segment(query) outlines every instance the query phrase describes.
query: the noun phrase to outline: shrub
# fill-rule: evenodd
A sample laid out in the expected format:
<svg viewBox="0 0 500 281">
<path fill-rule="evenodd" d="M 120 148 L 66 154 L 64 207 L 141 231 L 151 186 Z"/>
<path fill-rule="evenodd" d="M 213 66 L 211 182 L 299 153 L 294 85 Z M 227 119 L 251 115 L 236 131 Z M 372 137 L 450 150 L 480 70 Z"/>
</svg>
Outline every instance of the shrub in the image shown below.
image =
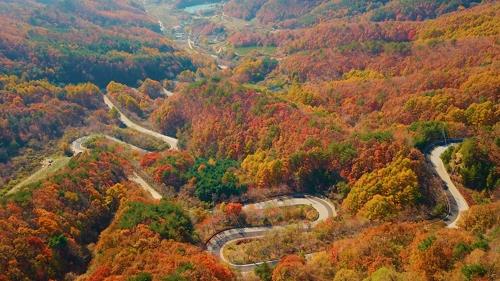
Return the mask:
<svg viewBox="0 0 500 281">
<path fill-rule="evenodd" d="M 128 278 L 127 281 L 152 281 L 153 279 L 151 274 L 149 273 L 142 272 L 133 277 Z"/>
<path fill-rule="evenodd" d="M 263 281 L 271 281 L 272 279 L 272 268 L 266 263 L 262 263 L 264 264 L 257 265 L 255 269 L 254 270 L 255 274 Z"/>
<path fill-rule="evenodd" d="M 478 264 L 469 264 L 471 265 L 467 265 L 463 266 L 461 270 L 466 279 L 467 280 L 471 280 L 475 277 L 480 277 L 484 276 L 487 272 L 487 271 L 482 265 Z"/>
<path fill-rule="evenodd" d="M 55 249 L 62 249 L 66 247 L 68 242 L 66 236 L 65 238 L 64 234 L 59 234 L 61 235 L 54 236 L 50 238 L 48 244 L 50 248 Z"/>
<path fill-rule="evenodd" d="M 418 249 L 421 251 L 424 251 L 428 249 L 433 243 L 436 239 L 436 237 L 434 236 L 430 236 L 426 238 L 418 245 Z"/>
<path fill-rule="evenodd" d="M 500 220 L 500 216 L 498 215 L 500 212 L 500 203 L 496 202 L 491 204 L 479 205 L 472 206 L 469 210 L 462 215 L 458 225 L 468 231 L 475 233 L 485 233 L 486 231 L 494 226 L 499 224 Z"/>
</svg>

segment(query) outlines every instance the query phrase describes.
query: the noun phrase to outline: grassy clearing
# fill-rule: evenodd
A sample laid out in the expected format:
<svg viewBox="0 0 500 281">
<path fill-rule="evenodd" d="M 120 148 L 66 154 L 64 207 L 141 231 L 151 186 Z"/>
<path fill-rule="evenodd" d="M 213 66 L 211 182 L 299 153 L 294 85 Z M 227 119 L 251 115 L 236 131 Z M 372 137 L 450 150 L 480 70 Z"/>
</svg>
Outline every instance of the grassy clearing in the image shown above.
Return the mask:
<svg viewBox="0 0 500 281">
<path fill-rule="evenodd" d="M 254 84 L 248 83 L 243 84 L 243 85 L 245 88 L 253 90 L 260 93 L 264 93 L 267 92 L 267 88 L 265 86 Z"/>
<path fill-rule="evenodd" d="M 369 221 L 361 220 L 357 218 L 343 217 L 342 220 L 326 220 L 313 227 L 308 227 L 303 224 L 291 224 L 287 226 L 275 228 L 261 237 L 233 241 L 225 245 L 223 249 L 223 254 L 231 263 L 238 264 L 245 264 L 278 259 L 291 254 L 304 254 L 315 253 L 329 246 L 333 241 L 337 241 L 361 232 L 368 227 L 373 225 Z"/>
<path fill-rule="evenodd" d="M 54 156 L 46 159 L 51 159 L 52 161 L 51 165 L 45 164 L 42 167 L 42 168 L 37 171 L 17 184 L 5 194 L 12 194 L 18 191 L 24 186 L 40 181 L 44 179 L 66 165 L 71 158 L 63 156 Z"/>
<path fill-rule="evenodd" d="M 277 207 L 271 206 L 267 208 L 260 210 L 254 210 L 250 209 L 245 211 L 247 225 L 248 224 L 252 226 L 275 225 L 284 225 L 308 221 L 313 221 L 317 219 L 319 215 L 317 211 L 312 207 L 308 205 L 295 205 L 293 206 L 289 206 Z"/>
<path fill-rule="evenodd" d="M 228 243 L 223 249 L 223 254 L 231 263 L 238 264 L 245 264 L 278 259 L 286 255 L 294 253 L 311 253 L 316 251 L 327 244 L 319 240 L 314 232 L 305 231 L 301 228 L 296 226 L 290 226 L 283 230 L 278 230 L 272 231 L 260 239 L 250 239 L 238 240 Z"/>
<path fill-rule="evenodd" d="M 143 134 L 135 130 L 128 128 L 117 128 L 112 131 L 111 135 L 116 138 L 127 143 L 129 143 L 146 150 L 151 151 L 159 151 L 164 150 L 169 148 L 168 144 L 151 136 Z"/>
<path fill-rule="evenodd" d="M 249 46 L 247 47 L 237 47 L 234 49 L 237 54 L 241 56 L 246 56 L 255 51 L 260 54 L 265 55 L 272 55 L 276 53 L 277 47 L 271 46 Z"/>
</svg>

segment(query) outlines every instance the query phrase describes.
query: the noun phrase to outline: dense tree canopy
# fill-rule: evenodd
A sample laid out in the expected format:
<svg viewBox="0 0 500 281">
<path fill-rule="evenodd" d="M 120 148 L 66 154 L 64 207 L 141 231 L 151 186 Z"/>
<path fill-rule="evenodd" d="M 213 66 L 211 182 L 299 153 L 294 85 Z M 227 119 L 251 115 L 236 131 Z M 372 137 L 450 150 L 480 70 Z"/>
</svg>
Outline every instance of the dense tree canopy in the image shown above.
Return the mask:
<svg viewBox="0 0 500 281">
<path fill-rule="evenodd" d="M 189 218 L 179 207 L 163 200 L 159 205 L 149 205 L 139 202 L 131 202 L 120 218 L 119 225 L 122 228 L 133 228 L 141 223 L 148 222 L 151 230 L 159 234 L 164 239 L 172 239 L 178 241 L 193 241 L 196 239 L 193 235 L 193 227 Z"/>
<path fill-rule="evenodd" d="M 343 206 L 353 213 L 360 212 L 369 219 L 382 219 L 393 215 L 396 210 L 410 207 L 415 204 L 419 196 L 419 180 L 415 170 L 419 169 L 421 164 L 422 159 L 412 159 L 400 157 L 382 169 L 363 175 L 353 186 L 346 199 L 343 203 Z"/>
<path fill-rule="evenodd" d="M 107 134 L 150 151 L 144 151 L 107 138 L 92 138 L 85 152 L 65 159 L 68 164 L 0 198 L 0 280 L 169 280 L 256 280 L 401 280 L 430 281 L 459 280 L 497 280 L 498 270 L 498 187 L 500 183 L 500 85 L 499 50 L 500 4 L 494 1 L 454 0 L 312 0 L 225 1 L 211 17 L 180 11 L 188 6 L 216 2 L 209 0 L 130 1 L 126 0 L 22 0 L 0 2 L 0 175 L 4 181 L 13 176 L 13 165 L 34 167 L 48 154 L 71 156 L 70 141 L 86 134 Z M 203 249 L 208 238 L 229 227 L 285 225 L 265 234 L 264 238 L 234 241 L 224 249 L 229 260 L 241 263 L 280 259 L 276 266 L 259 265 L 253 274 L 239 275 Z M 452 180 L 471 208 L 461 214 L 456 229 L 447 228 L 441 219 L 448 211 L 446 187 L 425 155 L 434 143 L 451 139 L 465 139 L 441 155 Z M 320 215 L 310 206 L 271 206 L 259 211 L 247 209 L 243 204 L 291 193 L 310 193 L 331 201 L 339 208 L 325 221 L 310 223 Z M 119 119 L 118 109 L 138 124 L 179 139 L 179 150 L 171 150 L 162 142 L 125 126 Z M 176 24 L 177 48 L 167 37 L 171 30 L 161 30 L 155 15 L 166 10 L 176 12 L 170 23 Z M 180 50 L 188 34 L 197 46 L 186 51 Z M 118 108 L 109 110 L 101 100 L 105 93 Z M 259 48 L 272 51 L 247 52 Z"/>
<path fill-rule="evenodd" d="M 20 150 L 24 147 L 35 147 L 50 139 L 60 138 L 66 128 L 73 126 L 82 126 L 89 113 L 102 105 L 101 91 L 94 85 L 89 83 L 59 87 L 44 80 L 26 81 L 13 76 L 0 76 L 0 162 L 6 162 Z"/>
<path fill-rule="evenodd" d="M 239 195 L 245 191 L 245 187 L 240 184 L 238 179 L 234 173 L 234 169 L 238 167 L 238 162 L 231 160 L 223 160 L 205 159 L 201 158 L 196 160 L 193 166 L 188 173 L 189 177 L 194 179 L 195 183 L 195 195 L 200 199 L 204 201 L 219 201 L 230 197 L 233 195 Z"/>
<path fill-rule="evenodd" d="M 485 189 L 490 190 L 495 189 L 500 186 L 500 177 L 497 166 L 493 163 L 494 155 L 489 155 L 488 150 L 484 142 L 488 140 L 485 140 L 481 142 L 476 139 L 468 139 L 456 147 L 452 147 L 442 156 L 443 160 L 450 170 L 456 172 L 460 175 L 465 186 L 476 189 L 481 190 Z"/>
<path fill-rule="evenodd" d="M 117 81 L 131 85 L 147 77 L 154 79 L 172 78 L 185 69 L 193 69 L 192 62 L 173 48 L 170 42 L 158 34 L 159 26 L 141 9 L 127 1 L 120 0 L 110 1 L 97 0 L 79 1 L 42 1 L 25 0 L 1 4 L 1 23 L 3 27 L 0 36 L 0 60 L 2 64 L 1 73 L 9 72 L 31 79 L 46 79 L 60 83 L 92 82 L 103 88 L 111 81 Z"/>
<path fill-rule="evenodd" d="M 68 167 L 60 171 L 49 179 L 31 184 L 14 194 L 3 198 L 0 208 L 0 226 L 1 246 L 2 250 L 0 256 L 0 280 L 36 280 L 63 279 L 64 275 L 69 272 L 80 273 L 84 272 L 89 261 L 89 252 L 85 245 L 96 241 L 100 232 L 106 227 L 119 205 L 120 197 L 125 187 L 118 182 L 124 179 L 124 173 L 115 156 L 108 153 L 94 153 L 70 161 Z"/>
</svg>

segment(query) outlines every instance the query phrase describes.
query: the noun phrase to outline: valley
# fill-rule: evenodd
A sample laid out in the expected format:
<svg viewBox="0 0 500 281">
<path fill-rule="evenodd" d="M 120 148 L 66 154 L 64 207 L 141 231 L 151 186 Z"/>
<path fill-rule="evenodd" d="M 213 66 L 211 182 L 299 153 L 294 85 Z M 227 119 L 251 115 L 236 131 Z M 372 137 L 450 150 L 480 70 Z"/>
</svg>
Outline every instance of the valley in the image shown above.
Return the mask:
<svg viewBox="0 0 500 281">
<path fill-rule="evenodd" d="M 259 281 L 390 280 L 443 281 L 496 280 L 500 270 L 498 264 L 500 205 L 498 200 L 500 180 L 500 37 L 499 2 L 474 0 L 407 1 L 185 0 L 23 0 L 0 2 L 0 158 L 0 280 L 146 281 L 229 280 Z"/>
</svg>

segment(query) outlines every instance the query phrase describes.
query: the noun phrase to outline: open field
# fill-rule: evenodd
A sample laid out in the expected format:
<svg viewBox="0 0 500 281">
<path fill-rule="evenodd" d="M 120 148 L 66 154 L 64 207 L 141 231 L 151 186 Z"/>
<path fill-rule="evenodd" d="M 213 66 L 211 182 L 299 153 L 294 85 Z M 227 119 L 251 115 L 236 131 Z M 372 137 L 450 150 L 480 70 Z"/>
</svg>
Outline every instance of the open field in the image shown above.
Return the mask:
<svg viewBox="0 0 500 281">
<path fill-rule="evenodd" d="M 69 161 L 71 157 L 61 156 L 53 156 L 45 159 L 41 169 L 40 169 L 16 185 L 5 194 L 12 194 L 14 193 L 24 186 L 38 181 L 42 180 L 66 165 Z"/>
</svg>

